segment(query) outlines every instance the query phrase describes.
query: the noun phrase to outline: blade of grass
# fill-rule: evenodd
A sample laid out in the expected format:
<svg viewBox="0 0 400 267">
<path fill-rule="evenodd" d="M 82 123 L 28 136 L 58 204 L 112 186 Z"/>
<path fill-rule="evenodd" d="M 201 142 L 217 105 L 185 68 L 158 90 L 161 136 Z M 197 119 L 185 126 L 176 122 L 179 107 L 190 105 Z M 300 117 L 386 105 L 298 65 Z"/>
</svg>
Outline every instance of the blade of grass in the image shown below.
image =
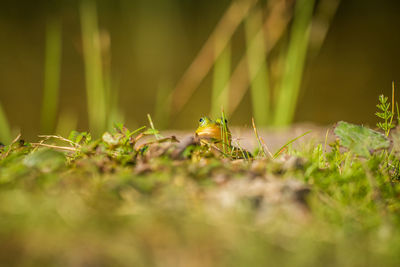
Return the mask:
<svg viewBox="0 0 400 267">
<path fill-rule="evenodd" d="M 119 80 L 115 79 L 112 74 L 111 67 L 111 40 L 109 31 L 102 29 L 99 33 L 100 49 L 102 64 L 102 72 L 103 70 L 102 81 L 103 87 L 104 89 L 106 113 L 106 129 L 108 130 L 113 129 L 114 124 L 117 123 L 124 124 L 124 117 L 122 112 L 119 107 L 119 96 L 118 92 L 119 84 Z"/>
<path fill-rule="evenodd" d="M 301 83 L 303 71 L 305 64 L 310 32 L 311 21 L 315 0 L 298 0 L 295 5 L 294 18 L 291 30 L 290 39 L 284 66 L 284 72 L 278 94 L 277 105 L 276 103 L 277 110 L 274 114 L 274 124 L 280 126 L 287 125 L 293 121 L 295 111 Z"/>
<path fill-rule="evenodd" d="M 99 135 L 106 130 L 107 122 L 107 115 L 106 100 L 102 67 L 99 32 L 97 22 L 97 12 L 95 2 L 91 0 L 82 0 L 80 8 L 81 25 L 82 35 L 85 72 L 86 87 L 87 93 L 89 126 L 91 130 L 95 135 Z"/>
<path fill-rule="evenodd" d="M 10 127 L 8 122 L 7 117 L 3 109 L 1 103 L 0 105 L 0 142 L 7 144 L 11 141 L 11 132 Z"/>
<path fill-rule="evenodd" d="M 393 119 L 395 115 L 394 111 L 395 105 L 395 88 L 394 81 L 392 81 L 392 100 L 391 98 L 392 102 L 392 111 L 390 120 L 389 125 L 392 125 Z M 390 131 L 390 127 L 388 132 L 387 136 L 388 135 Z"/>
<path fill-rule="evenodd" d="M 226 48 L 224 50 L 215 62 L 213 76 L 212 96 L 211 101 L 211 113 L 210 111 L 212 117 L 217 117 L 220 112 L 220 107 L 227 107 L 228 103 L 228 91 L 229 87 L 224 86 L 229 82 L 231 69 L 231 45 L 227 44 Z M 216 50 L 220 50 L 217 47 Z"/>
<path fill-rule="evenodd" d="M 222 128 L 222 134 L 221 132 L 222 138 L 223 152 L 225 153 L 230 150 L 229 149 L 230 144 L 229 143 L 229 134 L 226 122 L 227 122 L 224 110 L 222 107 L 221 114 L 221 122 L 223 127 Z"/>
<path fill-rule="evenodd" d="M 394 101 L 395 102 L 394 98 L 395 100 L 395 85 L 393 80 L 392 83 L 392 114 L 394 114 L 394 103 L 395 105 Z"/>
<path fill-rule="evenodd" d="M 158 87 L 156 97 L 155 111 L 154 112 L 155 116 L 155 120 L 157 124 L 160 129 L 164 129 L 168 127 L 169 123 L 170 116 L 171 110 L 171 102 L 170 95 L 172 87 L 170 83 L 165 81 L 161 81 Z"/>
<path fill-rule="evenodd" d="M 292 139 L 289 141 L 284 145 L 274 154 L 273 159 L 276 159 L 282 152 L 283 151 L 291 144 L 300 138 L 310 133 L 312 131 L 308 131 L 303 134 L 293 139 Z"/>
<path fill-rule="evenodd" d="M 139 132 L 145 129 L 147 126 L 143 126 L 129 133 L 130 134 L 126 136 L 129 137 L 130 137 Z"/>
<path fill-rule="evenodd" d="M 147 115 L 151 129 L 153 130 L 155 138 L 158 140 L 161 138 L 163 137 L 157 133 L 159 132 L 155 129 L 151 116 L 149 115 L 151 114 L 147 114 Z"/>
<path fill-rule="evenodd" d="M 61 65 L 62 35 L 62 26 L 59 18 L 52 17 L 47 20 L 46 29 L 45 59 L 44 82 L 44 86 L 43 99 L 41 113 L 41 129 L 43 132 L 52 133 L 55 129 L 56 120 L 59 98 L 58 100 L 59 92 L 60 73 Z"/>
<path fill-rule="evenodd" d="M 62 110 L 60 113 L 55 132 L 60 135 L 63 136 L 68 136 L 68 135 L 72 130 L 77 128 L 78 122 L 78 117 L 76 113 L 72 110 Z"/>
<path fill-rule="evenodd" d="M 261 9 L 256 9 L 245 21 L 246 44 L 247 48 L 247 60 L 251 85 L 250 84 L 252 104 L 253 111 L 253 115 L 260 125 L 265 126 L 267 125 L 269 119 L 270 97 L 269 78 L 266 60 L 266 53 L 264 41 L 264 35 L 262 30 L 262 13 Z M 261 34 L 256 34 L 259 30 Z"/>
<path fill-rule="evenodd" d="M 263 151 L 262 152 L 265 157 L 267 156 L 267 155 L 265 151 L 260 138 L 258 134 L 258 131 L 255 124 L 254 118 L 252 118 L 252 124 L 254 131 L 259 147 L 259 151 Z M 261 152 L 258 152 L 258 153 L 259 154 Z"/>
<path fill-rule="evenodd" d="M 107 130 L 112 129 L 115 123 L 119 123 L 124 124 L 124 116 L 122 112 L 119 107 L 119 103 L 118 84 L 111 76 L 111 72 L 109 68 L 105 68 L 105 75 L 104 73 L 105 81 L 105 93 L 106 105 L 107 115 L 106 119 L 107 123 Z"/>
</svg>

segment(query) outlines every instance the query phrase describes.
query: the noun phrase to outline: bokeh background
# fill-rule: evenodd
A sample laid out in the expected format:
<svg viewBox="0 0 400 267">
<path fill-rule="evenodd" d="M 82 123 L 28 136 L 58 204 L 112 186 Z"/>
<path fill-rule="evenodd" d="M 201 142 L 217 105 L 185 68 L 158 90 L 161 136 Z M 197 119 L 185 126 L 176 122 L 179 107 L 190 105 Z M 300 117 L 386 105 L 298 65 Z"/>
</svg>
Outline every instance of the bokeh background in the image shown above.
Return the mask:
<svg viewBox="0 0 400 267">
<path fill-rule="evenodd" d="M 400 26 L 400 3 L 396 1 L 352 0 L 297 1 L 305 5 L 312 5 L 313 17 L 296 13 L 296 1 L 287 0 L 255 1 L 204 0 L 200 1 L 174 0 L 140 0 L 58 1 L 2 0 L 0 12 L 0 104 L 12 132 L 21 132 L 28 138 L 34 138 L 37 134 L 56 132 L 64 134 L 71 129 L 99 131 L 106 126 L 96 126 L 91 120 L 101 121 L 105 115 L 109 121 L 124 122 L 130 129 L 147 124 L 147 114 L 151 114 L 156 127 L 174 129 L 194 129 L 198 119 L 203 114 L 215 113 L 215 107 L 222 104 L 228 105 L 231 101 L 227 95 L 235 92 L 223 92 L 219 103 L 215 96 L 215 90 L 235 69 L 250 46 L 251 41 L 264 21 L 271 20 L 261 42 L 270 43 L 275 30 L 281 33 L 272 49 L 254 48 L 252 56 L 265 58 L 266 77 L 261 77 L 258 89 L 263 88 L 263 78 L 267 83 L 267 97 L 273 99 L 286 81 L 285 70 L 299 67 L 301 75 L 299 90 L 292 118 L 283 124 L 295 122 L 312 122 L 318 124 L 329 124 L 342 120 L 373 125 L 376 123 L 375 106 L 379 94 L 391 95 L 392 80 L 397 87 L 400 80 L 400 36 L 396 33 Z M 247 14 L 238 13 L 245 18 L 234 27 L 232 35 L 222 50 L 222 57 L 205 57 L 202 62 L 211 62 L 212 67 L 180 109 L 174 112 L 175 104 L 187 88 L 176 89 L 191 64 L 195 61 L 204 45 L 211 40 L 220 22 L 235 3 L 250 7 Z M 255 111 L 250 88 L 244 93 L 234 110 L 228 111 L 231 125 L 248 126 Z M 301 25 L 310 31 L 304 63 L 286 61 L 290 49 L 300 54 L 298 40 L 302 41 Z M 272 100 L 258 103 L 258 112 L 274 109 L 275 113 L 284 112 L 287 107 Z M 105 104 L 92 92 L 92 106 L 88 105 L 89 86 L 95 87 L 102 84 Z M 267 118 L 258 124 L 269 126 L 278 125 L 278 119 Z M 276 10 L 280 10 L 287 26 L 282 26 Z M 299 31 L 295 42 L 295 29 Z M 44 97 L 46 85 L 49 93 Z M 92 79 L 92 85 L 88 84 L 87 79 Z"/>
</svg>

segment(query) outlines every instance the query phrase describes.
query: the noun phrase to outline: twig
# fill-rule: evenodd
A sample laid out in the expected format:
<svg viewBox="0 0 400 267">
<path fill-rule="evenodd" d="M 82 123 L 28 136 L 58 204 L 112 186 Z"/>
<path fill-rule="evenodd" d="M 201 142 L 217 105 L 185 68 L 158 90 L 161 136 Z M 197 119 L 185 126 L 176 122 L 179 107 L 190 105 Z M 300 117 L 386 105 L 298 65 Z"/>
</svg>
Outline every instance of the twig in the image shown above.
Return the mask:
<svg viewBox="0 0 400 267">
<path fill-rule="evenodd" d="M 75 152 L 77 151 L 77 148 L 61 146 L 52 145 L 43 143 L 30 143 L 34 146 L 39 147 L 41 146 L 51 148 L 63 150 Z"/>
<path fill-rule="evenodd" d="M 77 150 L 77 148 L 69 147 L 60 146 L 52 145 L 41 143 L 30 143 L 34 146 L 39 147 L 41 146 L 55 149 L 64 150 L 74 152 L 78 151 Z"/>
<path fill-rule="evenodd" d="M 7 151 L 3 157 L 3 159 L 7 157 L 11 150 L 12 145 L 17 142 L 20 138 L 21 137 L 21 133 L 19 133 L 15 139 L 11 142 Z"/>
<path fill-rule="evenodd" d="M 57 135 L 39 135 L 38 137 L 42 138 L 46 138 L 44 139 L 47 140 L 51 138 L 57 139 L 67 142 L 76 147 L 82 147 L 79 144 L 72 141 L 61 136 Z"/>
</svg>

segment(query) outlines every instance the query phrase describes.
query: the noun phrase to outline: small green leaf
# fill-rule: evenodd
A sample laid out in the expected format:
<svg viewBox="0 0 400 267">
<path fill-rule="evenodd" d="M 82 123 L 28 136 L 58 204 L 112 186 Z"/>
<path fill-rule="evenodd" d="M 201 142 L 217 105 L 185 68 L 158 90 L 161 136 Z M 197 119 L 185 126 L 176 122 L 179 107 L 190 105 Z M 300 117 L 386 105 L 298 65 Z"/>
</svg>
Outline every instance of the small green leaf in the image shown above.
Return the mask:
<svg viewBox="0 0 400 267">
<path fill-rule="evenodd" d="M 91 141 L 91 137 L 90 133 L 84 132 L 80 132 L 72 130 L 70 134 L 68 139 L 75 143 L 81 144 L 87 144 Z"/>
<path fill-rule="evenodd" d="M 346 148 L 361 156 L 367 157 L 371 155 L 369 154 L 375 150 L 388 148 L 390 143 L 388 139 L 382 134 L 366 127 L 353 124 L 342 121 L 336 125 L 334 132 L 337 135 L 341 142 L 341 145 Z"/>
</svg>

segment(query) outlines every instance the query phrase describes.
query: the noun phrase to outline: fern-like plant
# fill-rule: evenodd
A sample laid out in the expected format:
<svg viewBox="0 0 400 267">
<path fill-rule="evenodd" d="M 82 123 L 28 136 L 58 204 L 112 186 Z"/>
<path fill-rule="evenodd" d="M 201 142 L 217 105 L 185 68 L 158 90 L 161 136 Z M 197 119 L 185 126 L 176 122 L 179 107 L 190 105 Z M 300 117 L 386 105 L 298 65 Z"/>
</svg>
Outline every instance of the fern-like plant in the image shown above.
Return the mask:
<svg viewBox="0 0 400 267">
<path fill-rule="evenodd" d="M 384 131 L 386 136 L 388 136 L 390 132 L 391 129 L 395 127 L 395 126 L 394 122 L 393 124 L 394 112 L 390 110 L 390 102 L 388 102 L 388 97 L 385 97 L 383 94 L 379 96 L 379 103 L 377 104 L 378 112 L 375 113 L 375 115 L 383 120 L 383 122 L 378 122 L 376 126 Z"/>
</svg>

